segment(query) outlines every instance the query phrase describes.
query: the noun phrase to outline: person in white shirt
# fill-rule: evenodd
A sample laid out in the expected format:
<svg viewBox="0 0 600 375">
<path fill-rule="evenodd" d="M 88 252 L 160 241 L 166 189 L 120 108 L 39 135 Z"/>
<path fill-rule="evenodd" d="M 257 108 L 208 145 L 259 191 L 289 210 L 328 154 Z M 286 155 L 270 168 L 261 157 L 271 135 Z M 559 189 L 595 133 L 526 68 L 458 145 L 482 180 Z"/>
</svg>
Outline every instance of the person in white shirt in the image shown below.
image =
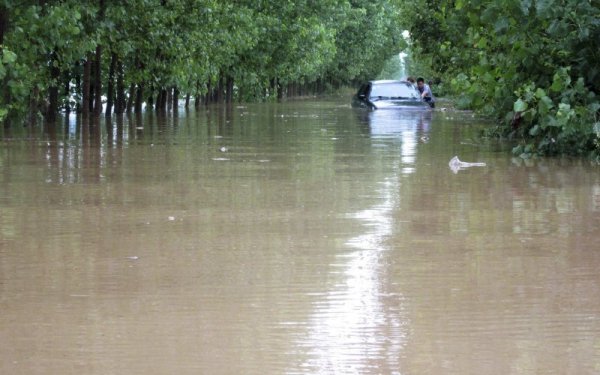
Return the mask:
<svg viewBox="0 0 600 375">
<path fill-rule="evenodd" d="M 433 95 L 429 86 L 429 85 L 425 84 L 424 78 L 420 77 L 418 78 L 417 79 L 417 87 L 419 91 L 421 94 L 422 99 L 427 102 L 430 106 L 432 108 L 436 107 L 435 106 L 435 99 Z"/>
</svg>

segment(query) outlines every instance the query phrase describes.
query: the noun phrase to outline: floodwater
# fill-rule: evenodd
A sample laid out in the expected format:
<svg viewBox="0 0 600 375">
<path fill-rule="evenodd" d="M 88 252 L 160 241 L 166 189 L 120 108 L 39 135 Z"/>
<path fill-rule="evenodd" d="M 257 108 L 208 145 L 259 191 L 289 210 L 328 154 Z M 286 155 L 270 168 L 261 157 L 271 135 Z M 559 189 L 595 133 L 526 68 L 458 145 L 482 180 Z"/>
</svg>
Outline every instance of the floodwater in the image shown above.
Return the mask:
<svg viewBox="0 0 600 375">
<path fill-rule="evenodd" d="M 0 374 L 461 374 L 598 374 L 600 365 L 600 169 L 584 160 L 539 160 L 523 162 L 511 158 L 509 147 L 479 139 L 479 130 L 487 124 L 468 113 L 437 110 L 432 113 L 383 111 L 367 113 L 351 109 L 348 97 L 269 104 L 218 106 L 163 119 L 148 115 L 83 125 L 72 116 L 54 128 L 0 130 Z M 456 154 L 462 161 L 487 163 L 483 166 L 453 171 L 447 163 Z"/>
</svg>

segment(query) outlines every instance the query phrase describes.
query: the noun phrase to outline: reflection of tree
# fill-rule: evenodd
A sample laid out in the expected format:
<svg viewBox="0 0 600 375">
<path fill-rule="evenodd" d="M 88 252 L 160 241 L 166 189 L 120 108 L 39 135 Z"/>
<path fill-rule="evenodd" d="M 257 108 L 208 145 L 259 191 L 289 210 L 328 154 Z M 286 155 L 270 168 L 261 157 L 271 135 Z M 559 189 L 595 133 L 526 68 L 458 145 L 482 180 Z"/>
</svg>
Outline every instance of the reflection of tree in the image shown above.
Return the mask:
<svg viewBox="0 0 600 375">
<path fill-rule="evenodd" d="M 420 154 L 415 173 L 400 186 L 403 203 L 393 215 L 407 222 L 395 226 L 395 247 L 403 249 L 393 272 L 400 275 L 405 288 L 419 290 L 409 302 L 413 336 L 405 350 L 411 368 L 429 367 L 432 373 L 484 373 L 492 363 L 499 373 L 579 373 L 593 367 L 591 359 L 598 357 L 597 351 L 589 350 L 599 329 L 596 299 L 598 279 L 593 270 L 598 262 L 590 236 L 598 229 L 597 211 L 594 207 L 595 191 L 600 184 L 600 179 L 587 165 L 569 162 L 562 166 L 559 161 L 540 161 L 527 167 L 512 165 L 506 160 L 480 153 L 472 144 L 461 146 L 451 133 L 457 129 L 456 125 L 448 128 L 438 127 L 432 128 L 430 146 L 438 151 Z M 447 158 L 458 152 L 475 161 L 480 154 L 493 161 L 486 169 L 466 170 L 454 176 L 447 168 Z M 460 136 L 467 137 L 465 128 Z"/>
</svg>

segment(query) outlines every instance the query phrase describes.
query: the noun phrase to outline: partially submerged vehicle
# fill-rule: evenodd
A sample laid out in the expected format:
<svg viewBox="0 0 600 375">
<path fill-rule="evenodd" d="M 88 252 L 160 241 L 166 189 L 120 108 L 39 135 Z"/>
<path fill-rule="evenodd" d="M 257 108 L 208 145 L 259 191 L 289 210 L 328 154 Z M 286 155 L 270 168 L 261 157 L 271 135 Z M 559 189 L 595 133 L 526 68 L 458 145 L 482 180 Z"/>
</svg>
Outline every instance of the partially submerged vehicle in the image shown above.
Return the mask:
<svg viewBox="0 0 600 375">
<path fill-rule="evenodd" d="M 370 81 L 362 85 L 352 100 L 352 106 L 358 108 L 379 109 L 383 108 L 404 109 L 413 109 L 426 110 L 430 109 L 429 104 L 422 99 L 418 90 L 411 82 L 394 80 L 377 80 L 375 81 Z"/>
</svg>

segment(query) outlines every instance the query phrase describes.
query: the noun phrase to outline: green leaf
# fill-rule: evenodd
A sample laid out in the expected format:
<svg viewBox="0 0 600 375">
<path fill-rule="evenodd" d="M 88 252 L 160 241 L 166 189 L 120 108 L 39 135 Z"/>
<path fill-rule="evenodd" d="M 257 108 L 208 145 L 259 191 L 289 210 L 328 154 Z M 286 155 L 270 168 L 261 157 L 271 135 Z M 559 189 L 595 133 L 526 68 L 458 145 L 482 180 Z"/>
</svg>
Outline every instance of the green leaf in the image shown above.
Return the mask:
<svg viewBox="0 0 600 375">
<path fill-rule="evenodd" d="M 555 78 L 551 86 L 550 85 L 550 90 L 554 92 L 558 92 L 562 91 L 564 87 L 563 83 L 560 79 L 556 79 L 557 77 L 555 74 Z"/>
<path fill-rule="evenodd" d="M 529 134 L 532 136 L 535 136 L 539 134 L 541 129 L 539 125 L 535 125 L 529 130 Z"/>
<path fill-rule="evenodd" d="M 548 11 L 551 10 L 554 4 L 554 0 L 537 0 L 535 4 L 536 4 L 536 9 L 538 16 L 544 17 L 546 16 Z"/>
<path fill-rule="evenodd" d="M 532 1 L 533 0 L 523 0 L 519 3 L 521 3 L 521 9 L 524 15 L 527 16 L 529 15 L 529 8 L 531 7 Z"/>
<path fill-rule="evenodd" d="M 524 148 L 523 145 L 517 145 L 512 150 L 512 152 L 514 155 L 518 155 L 522 153 Z"/>
<path fill-rule="evenodd" d="M 513 107 L 513 111 L 516 112 L 522 112 L 528 109 L 528 104 L 521 99 L 520 98 L 514 103 Z"/>
<path fill-rule="evenodd" d="M 481 49 L 485 49 L 487 46 L 487 39 L 485 37 L 481 37 L 478 42 L 477 45 L 477 47 Z"/>
<path fill-rule="evenodd" d="M 508 29 L 509 25 L 507 18 L 503 17 L 499 17 L 501 18 L 498 18 L 494 25 L 494 31 L 497 33 L 501 33 Z"/>
<path fill-rule="evenodd" d="M 560 103 L 559 106 L 559 112 L 570 112 L 571 110 L 571 105 L 567 103 Z"/>
<path fill-rule="evenodd" d="M 548 113 L 554 106 L 554 104 L 552 100 L 547 96 L 542 96 L 538 103 L 538 110 L 541 115 L 544 115 Z"/>
<path fill-rule="evenodd" d="M 17 59 L 17 55 L 11 51 L 6 49 L 3 51 L 2 52 L 2 62 L 5 64 L 10 64 L 14 63 Z"/>
<path fill-rule="evenodd" d="M 539 99 L 540 99 L 547 96 L 545 90 L 544 90 L 541 88 L 537 88 L 535 94 L 535 96 Z"/>
</svg>

